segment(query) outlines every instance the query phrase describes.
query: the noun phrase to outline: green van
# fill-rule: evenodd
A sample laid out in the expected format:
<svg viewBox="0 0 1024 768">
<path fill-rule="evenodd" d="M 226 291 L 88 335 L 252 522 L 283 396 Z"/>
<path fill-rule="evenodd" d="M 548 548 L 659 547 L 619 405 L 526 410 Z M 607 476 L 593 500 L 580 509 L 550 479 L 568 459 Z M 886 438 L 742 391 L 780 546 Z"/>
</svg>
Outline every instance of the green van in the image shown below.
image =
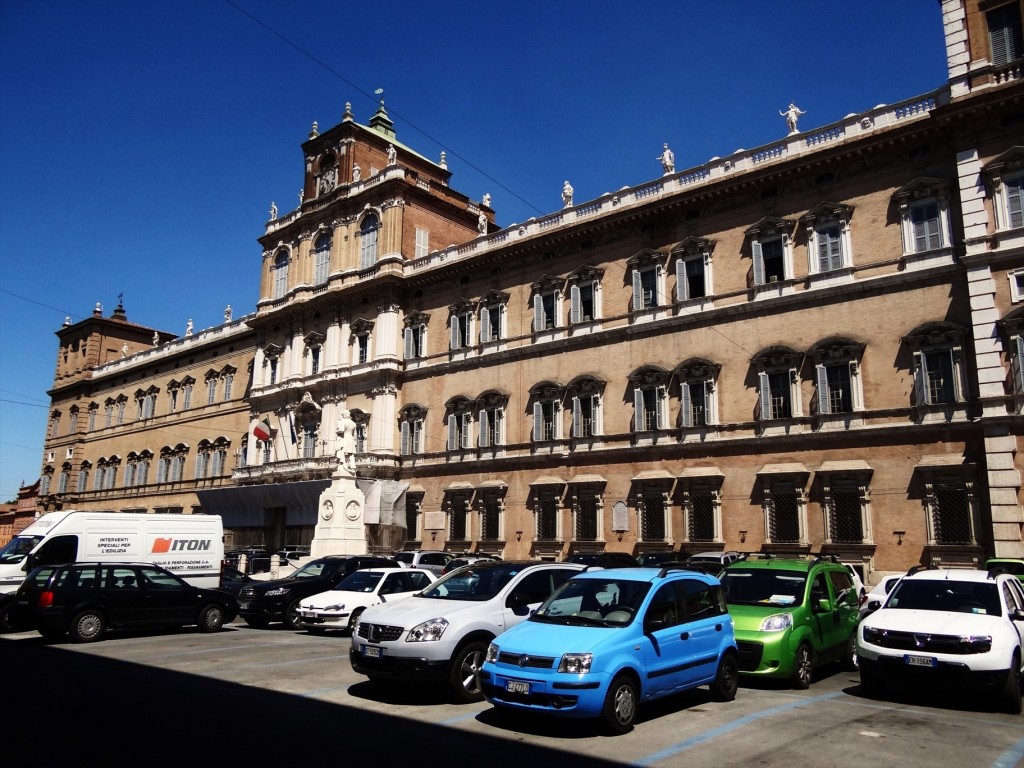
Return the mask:
<svg viewBox="0 0 1024 768">
<path fill-rule="evenodd" d="M 730 613 L 734 622 L 741 675 L 789 679 L 795 688 L 806 689 L 810 685 L 814 668 L 838 659 L 849 672 L 856 670 L 856 630 L 859 620 L 859 596 L 847 566 L 830 557 L 782 558 L 761 555 L 730 564 L 720 575 Z"/>
</svg>

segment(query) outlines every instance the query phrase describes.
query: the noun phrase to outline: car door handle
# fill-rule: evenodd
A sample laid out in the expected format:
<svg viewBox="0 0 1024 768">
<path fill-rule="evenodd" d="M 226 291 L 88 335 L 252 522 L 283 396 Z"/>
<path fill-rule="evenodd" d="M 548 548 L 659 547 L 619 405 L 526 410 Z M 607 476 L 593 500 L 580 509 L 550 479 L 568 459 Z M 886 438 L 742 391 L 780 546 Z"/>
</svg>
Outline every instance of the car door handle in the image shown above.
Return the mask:
<svg viewBox="0 0 1024 768">
<path fill-rule="evenodd" d="M 684 632 L 680 634 L 680 638 L 681 640 L 685 640 L 689 639 L 690 635 L 690 633 L 688 632 Z"/>
</svg>

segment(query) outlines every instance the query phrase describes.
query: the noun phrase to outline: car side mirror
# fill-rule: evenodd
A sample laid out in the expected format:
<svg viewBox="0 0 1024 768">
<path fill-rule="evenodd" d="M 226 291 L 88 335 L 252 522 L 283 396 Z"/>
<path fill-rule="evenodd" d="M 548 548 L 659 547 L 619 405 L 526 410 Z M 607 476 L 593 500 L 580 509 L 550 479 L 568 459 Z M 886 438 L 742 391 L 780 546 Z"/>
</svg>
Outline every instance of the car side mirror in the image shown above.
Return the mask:
<svg viewBox="0 0 1024 768">
<path fill-rule="evenodd" d="M 817 601 L 814 608 L 815 612 L 823 613 L 827 613 L 833 610 L 832 604 L 830 600 L 826 598 L 822 598 Z"/>
<path fill-rule="evenodd" d="M 530 595 L 523 593 L 514 593 L 509 596 L 506 602 L 507 607 L 511 609 L 515 614 L 520 615 L 525 612 L 530 603 Z"/>
<path fill-rule="evenodd" d="M 1015 621 L 1024 621 L 1024 609 L 1014 609 L 1012 613 L 1012 619 Z"/>
<path fill-rule="evenodd" d="M 21 569 L 22 571 L 27 573 L 36 567 L 38 563 L 38 557 L 32 553 L 28 553 L 25 557 L 24 563 Z"/>
<path fill-rule="evenodd" d="M 867 604 L 867 609 L 870 614 L 880 609 L 882 604 L 881 600 L 869 600 Z"/>
</svg>

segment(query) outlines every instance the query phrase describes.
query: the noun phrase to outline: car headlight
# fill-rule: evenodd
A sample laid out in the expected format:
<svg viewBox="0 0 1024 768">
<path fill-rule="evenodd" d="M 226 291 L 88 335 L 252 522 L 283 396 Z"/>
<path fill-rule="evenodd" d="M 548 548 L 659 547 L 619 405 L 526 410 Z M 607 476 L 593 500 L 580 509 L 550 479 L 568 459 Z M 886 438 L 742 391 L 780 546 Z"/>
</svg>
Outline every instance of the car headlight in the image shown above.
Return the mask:
<svg viewBox="0 0 1024 768">
<path fill-rule="evenodd" d="M 573 674 L 586 674 L 590 672 L 592 661 L 592 653 L 568 653 L 562 655 L 558 668 L 558 672 Z"/>
<path fill-rule="evenodd" d="M 877 628 L 865 625 L 862 631 L 862 637 L 864 642 L 874 645 L 881 645 L 884 637 L 884 630 L 877 629 Z"/>
<path fill-rule="evenodd" d="M 289 590 L 288 588 L 281 587 L 266 591 L 265 595 L 269 597 L 278 596 L 282 596 L 288 594 Z"/>
<path fill-rule="evenodd" d="M 323 610 L 328 611 L 338 611 L 344 609 L 345 607 L 344 603 L 340 604 L 336 604 L 330 605 L 325 606 Z"/>
<path fill-rule="evenodd" d="M 498 646 L 494 643 L 490 643 L 488 647 L 486 652 L 485 661 L 493 663 L 497 661 L 499 651 Z"/>
<path fill-rule="evenodd" d="M 424 622 L 414 627 L 410 630 L 406 639 L 407 642 L 427 642 L 439 640 L 448 626 L 449 622 L 445 618 L 437 617 Z"/>
<path fill-rule="evenodd" d="M 991 651 L 992 645 L 992 636 L 979 636 L 971 635 L 969 636 L 961 636 L 959 640 L 961 645 L 966 653 L 987 653 Z"/>
<path fill-rule="evenodd" d="M 782 631 L 793 627 L 793 618 L 791 613 L 782 613 L 766 617 L 763 621 L 760 630 L 764 632 L 773 631 Z"/>
</svg>

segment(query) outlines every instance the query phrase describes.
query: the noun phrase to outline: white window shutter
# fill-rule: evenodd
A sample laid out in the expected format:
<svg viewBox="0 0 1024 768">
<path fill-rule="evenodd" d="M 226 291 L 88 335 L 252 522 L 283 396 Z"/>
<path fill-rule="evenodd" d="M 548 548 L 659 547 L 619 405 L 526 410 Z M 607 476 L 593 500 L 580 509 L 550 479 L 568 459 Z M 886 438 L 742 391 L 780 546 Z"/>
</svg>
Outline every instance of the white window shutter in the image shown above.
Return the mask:
<svg viewBox="0 0 1024 768">
<path fill-rule="evenodd" d="M 503 414 L 502 409 L 495 409 L 494 414 L 494 421 L 493 432 L 494 436 L 493 445 L 502 445 Z"/>
<path fill-rule="evenodd" d="M 462 414 L 462 422 L 461 445 L 462 448 L 470 448 L 470 439 L 472 431 L 472 420 L 471 415 L 469 412 Z"/>
<path fill-rule="evenodd" d="M 533 328 L 534 332 L 538 332 L 544 330 L 545 326 L 544 320 L 543 301 L 543 297 L 538 293 L 534 295 L 533 304 L 534 313 Z"/>
<path fill-rule="evenodd" d="M 459 315 L 453 314 L 451 318 L 451 324 L 450 345 L 451 349 L 460 349 Z"/>
<path fill-rule="evenodd" d="M 634 427 L 636 432 L 644 431 L 645 427 L 644 408 L 644 393 L 638 386 L 634 390 Z"/>
<path fill-rule="evenodd" d="M 817 396 L 818 408 L 819 414 L 826 414 L 830 413 L 830 404 L 827 369 L 826 366 L 818 364 L 816 368 Z"/>
<path fill-rule="evenodd" d="M 403 421 L 400 426 L 400 453 L 403 455 L 411 455 L 410 444 L 410 422 L 406 421 Z"/>
<path fill-rule="evenodd" d="M 1018 335 L 1015 340 L 1016 354 L 1013 360 L 1014 381 L 1015 387 L 1017 393 L 1024 393 L 1024 336 Z"/>
<path fill-rule="evenodd" d="M 481 342 L 484 343 L 491 341 L 492 337 L 491 334 L 490 315 L 488 307 L 483 307 L 480 311 L 480 323 L 481 327 L 480 334 Z"/>
<path fill-rule="evenodd" d="M 667 404 L 667 394 L 665 386 L 660 386 L 656 388 L 655 409 L 655 426 L 658 430 L 665 428 L 665 411 Z"/>
<path fill-rule="evenodd" d="M 413 332 L 409 327 L 405 328 L 403 333 L 404 349 L 404 355 L 405 359 L 412 359 L 415 355 Z"/>
<path fill-rule="evenodd" d="M 765 273 L 762 248 L 760 241 L 755 239 L 751 243 L 753 261 L 754 281 L 755 285 L 763 285 L 765 281 Z"/>
<path fill-rule="evenodd" d="M 681 257 L 676 260 L 675 266 L 677 289 L 677 301 L 683 301 L 689 298 L 688 291 L 688 285 L 686 277 L 686 263 Z"/>
<path fill-rule="evenodd" d="M 681 384 L 680 395 L 680 422 L 682 427 L 690 427 L 694 426 L 692 416 L 692 404 L 690 384 L 684 380 Z"/>
<path fill-rule="evenodd" d="M 918 406 L 928 404 L 927 370 L 926 355 L 919 351 L 914 353 L 915 369 L 916 369 L 915 382 L 916 397 Z"/>
<path fill-rule="evenodd" d="M 533 431 L 533 439 L 536 443 L 542 440 L 543 432 L 543 410 L 542 403 L 538 402 L 535 402 L 533 408 L 533 418 L 534 422 Z"/>
<path fill-rule="evenodd" d="M 639 311 L 644 309 L 642 281 L 639 269 L 634 267 L 632 274 L 633 300 L 633 311 Z"/>
<path fill-rule="evenodd" d="M 759 383 L 760 411 L 762 420 L 770 420 L 772 415 L 771 404 L 771 395 L 769 383 L 769 377 L 766 372 L 762 371 L 758 373 Z"/>
<path fill-rule="evenodd" d="M 577 396 L 572 397 L 572 437 L 582 437 L 582 410 L 580 398 Z"/>
<path fill-rule="evenodd" d="M 829 230 L 822 230 L 814 232 L 817 241 L 818 261 L 818 272 L 825 272 L 829 270 L 830 266 L 830 254 L 829 247 L 830 243 Z"/>
<path fill-rule="evenodd" d="M 448 426 L 447 446 L 449 451 L 454 450 L 459 447 L 457 440 L 458 440 L 456 414 L 449 414 L 448 419 Z"/>
<path fill-rule="evenodd" d="M 480 432 L 479 439 L 479 445 L 482 447 L 488 447 L 490 443 L 489 438 L 489 421 L 487 409 L 480 409 L 478 416 Z"/>
<path fill-rule="evenodd" d="M 581 322 L 582 318 L 582 308 L 580 290 L 578 284 L 573 284 L 570 288 L 570 297 L 571 301 L 570 312 L 570 320 L 572 324 L 577 324 Z"/>
</svg>

